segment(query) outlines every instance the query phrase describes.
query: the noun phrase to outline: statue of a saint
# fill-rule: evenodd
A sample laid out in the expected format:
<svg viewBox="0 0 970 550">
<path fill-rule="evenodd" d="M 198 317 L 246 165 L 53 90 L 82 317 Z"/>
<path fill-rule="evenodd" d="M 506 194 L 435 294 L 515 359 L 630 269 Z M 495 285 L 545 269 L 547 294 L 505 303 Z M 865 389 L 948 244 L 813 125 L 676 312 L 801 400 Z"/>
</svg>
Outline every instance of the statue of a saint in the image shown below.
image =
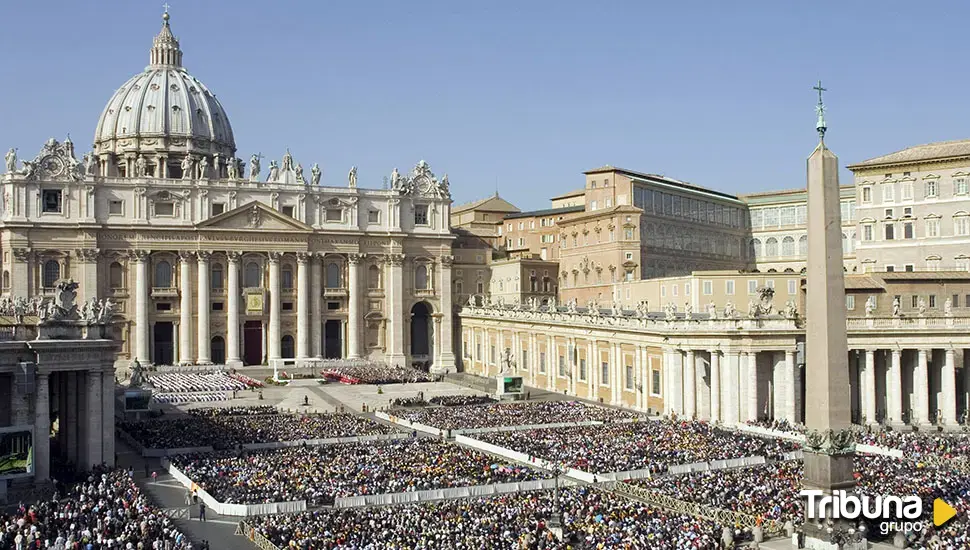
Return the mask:
<svg viewBox="0 0 970 550">
<path fill-rule="evenodd" d="M 920 316 L 924 316 L 926 312 L 926 303 L 925 301 L 921 296 L 918 300 L 918 311 Z"/>
<path fill-rule="evenodd" d="M 707 305 L 708 315 L 709 319 L 717 319 L 717 311 L 716 304 L 712 301 Z"/>
<path fill-rule="evenodd" d="M 357 167 L 353 166 L 349 171 L 348 176 L 349 188 L 357 188 Z"/>
<path fill-rule="evenodd" d="M 5 155 L 6 173 L 12 173 L 16 172 L 17 156 L 17 148 L 10 148 Z"/>
<path fill-rule="evenodd" d="M 217 151 L 213 156 L 212 169 L 214 179 L 219 179 L 221 175 L 220 170 L 221 164 L 221 160 L 220 155 Z"/>
<path fill-rule="evenodd" d="M 275 159 L 270 161 L 269 171 L 268 175 L 267 182 L 277 182 L 279 179 L 280 169 Z"/>
<path fill-rule="evenodd" d="M 255 203 L 250 211 L 249 218 L 249 226 L 252 228 L 258 228 L 261 224 L 261 211 Z"/>
<path fill-rule="evenodd" d="M 144 156 L 139 155 L 136 160 L 135 165 L 136 171 L 135 175 L 138 177 L 142 177 L 147 176 L 147 162 Z"/>
<path fill-rule="evenodd" d="M 688 320 L 692 319 L 693 309 L 692 304 L 688 301 L 689 302 L 685 302 L 685 309 L 684 307 L 685 314 L 685 318 Z"/>
<path fill-rule="evenodd" d="M 865 306 L 865 315 L 868 317 L 872 315 L 875 309 L 875 300 L 874 296 L 870 296 L 866 301 Z"/>
<path fill-rule="evenodd" d="M 733 302 L 729 301 L 725 304 L 724 311 L 724 317 L 730 319 L 735 318 L 735 307 Z"/>
<path fill-rule="evenodd" d="M 193 169 L 193 163 L 192 159 L 190 155 L 186 155 L 183 159 L 180 166 L 182 170 L 182 180 L 191 180 L 193 175 L 192 173 Z"/>
<path fill-rule="evenodd" d="M 293 158 L 287 147 L 285 154 L 282 158 L 282 165 L 281 170 L 284 171 L 293 170 Z"/>
<path fill-rule="evenodd" d="M 110 321 L 115 306 L 111 299 L 107 298 L 101 303 L 100 308 L 98 320 L 99 323 L 106 323 Z"/>
<path fill-rule="evenodd" d="M 238 176 L 238 159 L 235 157 L 230 157 L 227 161 L 227 175 L 229 180 L 236 180 Z"/>
<path fill-rule="evenodd" d="M 314 163 L 311 169 L 311 184 L 315 186 L 319 186 L 321 180 L 322 172 L 317 163 Z"/>
<path fill-rule="evenodd" d="M 97 158 L 95 153 L 96 152 L 92 151 L 83 156 L 84 164 L 85 174 L 95 176 L 97 169 Z"/>
<path fill-rule="evenodd" d="M 449 180 L 447 174 L 444 174 L 439 184 L 443 192 L 447 194 L 449 192 L 450 186 Z"/>
<path fill-rule="evenodd" d="M 390 180 L 391 189 L 396 190 L 400 190 L 401 186 L 400 178 L 400 174 L 397 168 L 395 167 L 392 172 Z"/>
<path fill-rule="evenodd" d="M 900 312 L 900 307 L 901 307 L 899 298 L 897 297 L 893 299 L 892 312 L 893 317 L 900 317 L 901 313 Z"/>
<path fill-rule="evenodd" d="M 296 165 L 295 172 L 296 178 L 299 183 L 307 184 L 304 176 L 304 170 L 301 163 Z"/>
<path fill-rule="evenodd" d="M 252 155 L 250 161 L 250 181 L 258 181 L 258 177 L 261 169 L 260 165 L 260 161 L 261 155 L 257 153 Z"/>
<path fill-rule="evenodd" d="M 502 373 L 510 373 L 514 371 L 515 365 L 514 357 L 510 348 L 506 348 L 504 354 L 502 364 L 503 366 Z"/>
<path fill-rule="evenodd" d="M 24 177 L 29 180 L 33 178 L 35 169 L 35 165 L 33 161 L 22 161 L 23 167 L 24 165 L 23 171 Z"/>
<path fill-rule="evenodd" d="M 207 157 L 203 156 L 199 162 L 199 179 L 206 179 L 208 175 L 208 170 L 209 162 Z"/>
<path fill-rule="evenodd" d="M 953 303 L 951 298 L 947 298 L 944 303 L 944 315 L 947 316 L 951 316 L 952 314 L 952 309 Z"/>
<path fill-rule="evenodd" d="M 129 383 L 129 388 L 137 388 L 141 387 L 144 382 L 143 377 L 143 369 L 140 363 L 137 359 L 134 359 L 130 367 L 131 375 Z"/>
</svg>

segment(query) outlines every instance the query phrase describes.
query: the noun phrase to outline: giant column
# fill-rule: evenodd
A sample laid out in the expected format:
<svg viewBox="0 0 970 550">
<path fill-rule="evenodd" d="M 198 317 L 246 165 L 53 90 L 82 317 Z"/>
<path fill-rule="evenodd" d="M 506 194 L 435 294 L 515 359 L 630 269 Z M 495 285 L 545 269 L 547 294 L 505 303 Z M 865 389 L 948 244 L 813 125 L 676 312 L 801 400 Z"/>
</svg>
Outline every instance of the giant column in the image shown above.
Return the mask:
<svg viewBox="0 0 970 550">
<path fill-rule="evenodd" d="M 747 354 L 748 362 L 746 373 L 746 392 L 747 404 L 745 420 L 749 422 L 757 421 L 759 417 L 759 393 L 758 370 L 758 352 L 751 351 Z"/>
<path fill-rule="evenodd" d="M 297 359 L 305 359 L 310 356 L 308 352 L 309 342 L 308 326 L 309 316 L 309 299 L 308 262 L 309 258 L 307 253 L 297 253 L 297 324 L 296 355 Z M 351 314 L 353 314 L 353 290 L 351 286 Z M 355 335 L 350 334 L 352 344 Z M 353 326 L 350 333 L 354 333 Z"/>
<path fill-rule="evenodd" d="M 723 422 L 724 419 L 721 412 L 721 400 L 720 396 L 721 388 L 721 377 L 720 358 L 718 350 L 710 350 L 710 420 L 713 422 Z"/>
<path fill-rule="evenodd" d="M 268 358 L 270 362 L 281 358 L 281 298 L 280 294 L 281 290 L 280 279 L 280 262 L 282 254 L 279 252 L 268 252 L 269 264 L 269 272 L 270 314 L 267 340 Z"/>
<path fill-rule="evenodd" d="M 806 335 L 806 401 L 813 405 L 806 409 L 806 444 L 804 450 L 804 489 L 816 492 L 805 507 L 811 515 L 804 522 L 807 548 L 838 550 L 859 548 L 858 543 L 841 544 L 837 537 L 843 536 L 852 524 L 832 517 L 831 507 L 823 511 L 818 496 L 830 496 L 835 490 L 852 490 L 855 485 L 853 464 L 854 446 L 851 425 L 851 404 L 847 350 L 845 294 L 841 232 L 840 191 L 838 176 L 838 159 L 824 144 L 825 126 L 821 96 L 823 90 L 819 82 L 818 125 L 819 143 L 807 161 L 808 183 L 808 233 Z"/>
<path fill-rule="evenodd" d="M 796 393 L 796 383 L 795 379 L 798 374 L 796 368 L 795 359 L 795 350 L 785 350 L 784 374 L 783 377 L 787 386 L 784 391 L 785 403 L 783 415 L 785 420 L 791 423 L 797 423 L 796 412 L 797 408 L 796 405 L 798 397 Z"/>
<path fill-rule="evenodd" d="M 194 252 L 184 251 L 179 253 L 180 261 L 180 278 L 179 282 L 180 302 L 179 345 L 179 354 L 178 361 L 180 365 L 193 365 L 191 344 L 192 336 L 192 295 L 191 262 L 194 258 Z"/>
<path fill-rule="evenodd" d="M 386 256 L 389 268 L 389 275 L 386 279 L 390 309 L 391 330 L 389 351 L 387 359 L 389 364 L 395 366 L 405 365 L 404 346 L 404 325 L 406 321 L 403 309 L 403 272 L 404 254 L 391 253 Z M 488 350 L 485 350 L 486 355 Z"/>
<path fill-rule="evenodd" d="M 902 425 L 902 388 L 901 367 L 902 349 L 893 349 L 891 352 L 891 362 L 887 372 L 888 380 L 886 386 L 887 398 L 888 402 L 887 411 L 889 423 L 898 425 Z"/>
<path fill-rule="evenodd" d="M 13 260 L 11 269 L 10 290 L 10 297 L 15 298 L 21 296 L 26 298 L 31 295 L 30 284 L 29 266 L 33 256 L 31 249 L 25 248 L 14 248 L 12 256 Z"/>
<path fill-rule="evenodd" d="M 455 256 L 445 255 L 440 258 L 440 282 L 437 290 L 440 294 L 440 306 L 443 317 L 441 322 L 442 326 L 440 359 L 440 363 L 437 367 L 440 372 L 457 372 L 456 359 L 454 352 L 454 330 L 452 292 L 452 266 Z"/>
<path fill-rule="evenodd" d="M 683 414 L 688 418 L 694 418 L 697 416 L 696 397 L 696 363 L 694 351 L 690 348 L 685 354 L 683 368 L 683 391 L 684 401 Z"/>
<path fill-rule="evenodd" d="M 201 365 L 208 365 L 212 363 L 211 359 L 210 309 L 210 296 L 209 270 L 210 252 L 201 251 L 197 253 L 198 265 L 198 288 L 197 292 L 198 302 L 198 330 L 197 341 L 198 356 L 197 363 Z"/>
<path fill-rule="evenodd" d="M 147 251 L 137 250 L 132 253 L 131 260 L 135 266 L 135 343 L 134 350 L 135 358 L 142 364 L 150 364 L 148 310 L 150 279 L 149 281 L 147 266 L 149 255 Z"/>
<path fill-rule="evenodd" d="M 101 376 L 102 387 L 101 392 L 101 430 L 103 435 L 101 447 L 102 447 L 102 460 L 107 466 L 112 467 L 115 465 L 115 438 L 104 434 L 115 434 L 115 396 L 114 369 L 111 361 L 108 361 L 104 367 Z"/>
<path fill-rule="evenodd" d="M 243 366 L 240 354 L 240 300 L 241 292 L 239 274 L 241 253 L 230 250 L 227 254 L 227 280 L 228 285 L 227 306 L 227 319 L 226 365 L 231 368 L 237 368 Z"/>
<path fill-rule="evenodd" d="M 35 408 L 33 446 L 34 464 L 34 476 L 35 482 L 44 482 L 50 478 L 50 435 L 51 427 L 50 418 L 49 373 L 37 371 L 34 403 Z"/>
<path fill-rule="evenodd" d="M 929 424 L 928 375 L 928 349 L 919 349 L 917 354 L 918 356 L 917 364 L 914 370 L 913 381 L 914 402 L 913 406 L 915 418 L 911 419 L 911 423 L 915 425 L 922 425 Z"/>
<path fill-rule="evenodd" d="M 739 420 L 740 377 L 739 372 L 743 357 L 736 351 L 731 350 L 725 353 L 724 378 L 722 401 L 722 417 L 726 425 L 730 426 L 734 426 L 738 424 Z"/>
<path fill-rule="evenodd" d="M 945 361 L 941 369 L 941 402 L 939 406 L 942 416 L 942 424 L 950 426 L 957 426 L 957 421 L 956 392 L 955 351 L 953 348 L 945 349 Z"/>
<path fill-rule="evenodd" d="M 364 254 L 348 254 L 348 301 L 349 305 L 348 312 L 348 319 L 349 323 L 348 334 L 348 356 L 351 358 L 358 358 L 361 356 L 360 345 L 362 334 L 361 326 L 362 316 L 360 308 L 361 301 L 360 267 Z"/>
<path fill-rule="evenodd" d="M 98 288 L 99 284 L 98 275 L 98 267 L 99 249 L 86 248 L 84 249 L 78 249 L 74 252 L 78 262 L 78 269 L 79 285 L 77 299 L 77 303 L 82 303 L 86 302 L 92 298 L 98 298 Z"/>
<path fill-rule="evenodd" d="M 321 279 L 322 272 L 321 263 L 321 258 L 319 254 L 314 253 L 311 257 L 310 274 L 310 283 L 308 287 L 310 294 L 310 310 L 311 314 L 310 335 L 312 346 L 311 354 L 317 358 L 322 358 L 323 354 L 322 339 L 322 310 Z"/>
<path fill-rule="evenodd" d="M 87 442 L 85 447 L 87 454 L 81 465 L 86 470 L 91 470 L 102 462 L 102 441 L 106 436 L 102 428 L 102 374 L 100 370 L 89 370 L 86 374 L 86 402 L 85 420 L 87 424 L 84 432 Z"/>
<path fill-rule="evenodd" d="M 864 424 L 872 424 L 876 423 L 876 395 L 875 372 L 876 368 L 875 361 L 875 351 L 871 349 L 865 349 L 864 382 L 861 384 L 866 395 L 864 402 Z"/>
</svg>

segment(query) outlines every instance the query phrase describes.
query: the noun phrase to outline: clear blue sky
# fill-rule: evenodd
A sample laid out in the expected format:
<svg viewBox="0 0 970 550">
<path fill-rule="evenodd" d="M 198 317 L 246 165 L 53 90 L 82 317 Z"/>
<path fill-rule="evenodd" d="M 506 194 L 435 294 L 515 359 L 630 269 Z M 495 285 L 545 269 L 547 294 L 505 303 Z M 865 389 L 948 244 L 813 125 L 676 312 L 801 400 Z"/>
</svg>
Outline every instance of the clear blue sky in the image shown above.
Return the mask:
<svg viewBox="0 0 970 550">
<path fill-rule="evenodd" d="M 231 119 L 241 157 L 259 151 L 278 159 L 286 146 L 305 167 L 320 161 L 327 182 L 343 184 L 350 165 L 358 164 L 360 185 L 377 187 L 394 166 L 406 171 L 423 157 L 439 175 L 448 172 L 457 204 L 492 193 L 497 183 L 501 194 L 525 209 L 546 207 L 548 197 L 583 185 L 581 171 L 606 164 L 667 175 L 735 194 L 804 186 L 805 158 L 815 145 L 813 83 L 820 77 L 828 89 L 829 143 L 844 165 L 920 143 L 970 137 L 967 3 L 898 1 L 722 2 L 422 1 L 295 2 L 170 0 L 173 32 L 180 38 L 186 67 L 219 96 Z M 147 65 L 151 39 L 159 31 L 162 0 L 4 1 L 0 6 L 3 76 L 0 80 L 0 148 L 20 147 L 22 157 L 31 157 L 47 137 L 71 133 L 79 152 L 87 150 L 104 103 L 124 81 Z"/>
</svg>

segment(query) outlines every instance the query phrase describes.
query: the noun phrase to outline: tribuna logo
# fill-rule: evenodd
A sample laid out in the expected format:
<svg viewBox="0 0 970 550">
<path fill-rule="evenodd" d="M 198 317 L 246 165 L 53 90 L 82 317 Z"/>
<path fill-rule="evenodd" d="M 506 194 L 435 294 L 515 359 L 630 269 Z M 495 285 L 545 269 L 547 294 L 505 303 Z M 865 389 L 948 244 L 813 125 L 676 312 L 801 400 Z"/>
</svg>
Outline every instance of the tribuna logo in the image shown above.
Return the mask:
<svg viewBox="0 0 970 550">
<path fill-rule="evenodd" d="M 918 531 L 923 529 L 923 522 L 919 521 L 923 513 L 922 500 L 916 496 L 858 496 L 842 490 L 834 491 L 831 496 L 826 496 L 822 490 L 801 490 L 800 495 L 808 499 L 807 513 L 808 519 L 817 520 L 826 518 L 855 520 L 863 517 L 872 520 L 881 521 L 880 531 L 885 534 L 891 531 Z"/>
</svg>

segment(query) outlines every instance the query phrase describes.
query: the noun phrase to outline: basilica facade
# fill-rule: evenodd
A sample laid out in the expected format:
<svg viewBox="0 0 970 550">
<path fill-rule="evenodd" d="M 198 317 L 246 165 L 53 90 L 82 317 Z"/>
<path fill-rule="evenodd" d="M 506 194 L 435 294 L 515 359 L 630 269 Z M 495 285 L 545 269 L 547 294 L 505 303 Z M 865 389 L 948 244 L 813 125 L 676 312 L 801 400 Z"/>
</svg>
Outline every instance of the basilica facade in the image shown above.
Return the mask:
<svg viewBox="0 0 970 550">
<path fill-rule="evenodd" d="M 153 41 L 149 66 L 123 84 L 109 100 L 96 127 L 93 150 L 78 159 L 72 141 L 49 140 L 32 160 L 19 160 L 17 148 L 6 152 L 0 215 L 2 293 L 9 296 L 49 295 L 61 279 L 79 281 L 79 300 L 108 299 L 113 305 L 110 329 L 123 346 L 118 360 L 157 364 L 289 364 L 310 365 L 327 358 L 371 358 L 395 364 L 423 364 L 440 373 L 455 369 L 452 339 L 450 193 L 447 176 L 437 177 L 423 160 L 407 172 L 392 171 L 383 188 L 358 188 L 356 166 L 340 184 L 322 181 L 322 170 L 315 164 L 307 171 L 287 150 L 278 162 L 252 154 L 246 163 L 238 157 L 229 117 L 214 94 L 182 66 L 182 52 L 165 13 L 162 29 Z"/>
</svg>

